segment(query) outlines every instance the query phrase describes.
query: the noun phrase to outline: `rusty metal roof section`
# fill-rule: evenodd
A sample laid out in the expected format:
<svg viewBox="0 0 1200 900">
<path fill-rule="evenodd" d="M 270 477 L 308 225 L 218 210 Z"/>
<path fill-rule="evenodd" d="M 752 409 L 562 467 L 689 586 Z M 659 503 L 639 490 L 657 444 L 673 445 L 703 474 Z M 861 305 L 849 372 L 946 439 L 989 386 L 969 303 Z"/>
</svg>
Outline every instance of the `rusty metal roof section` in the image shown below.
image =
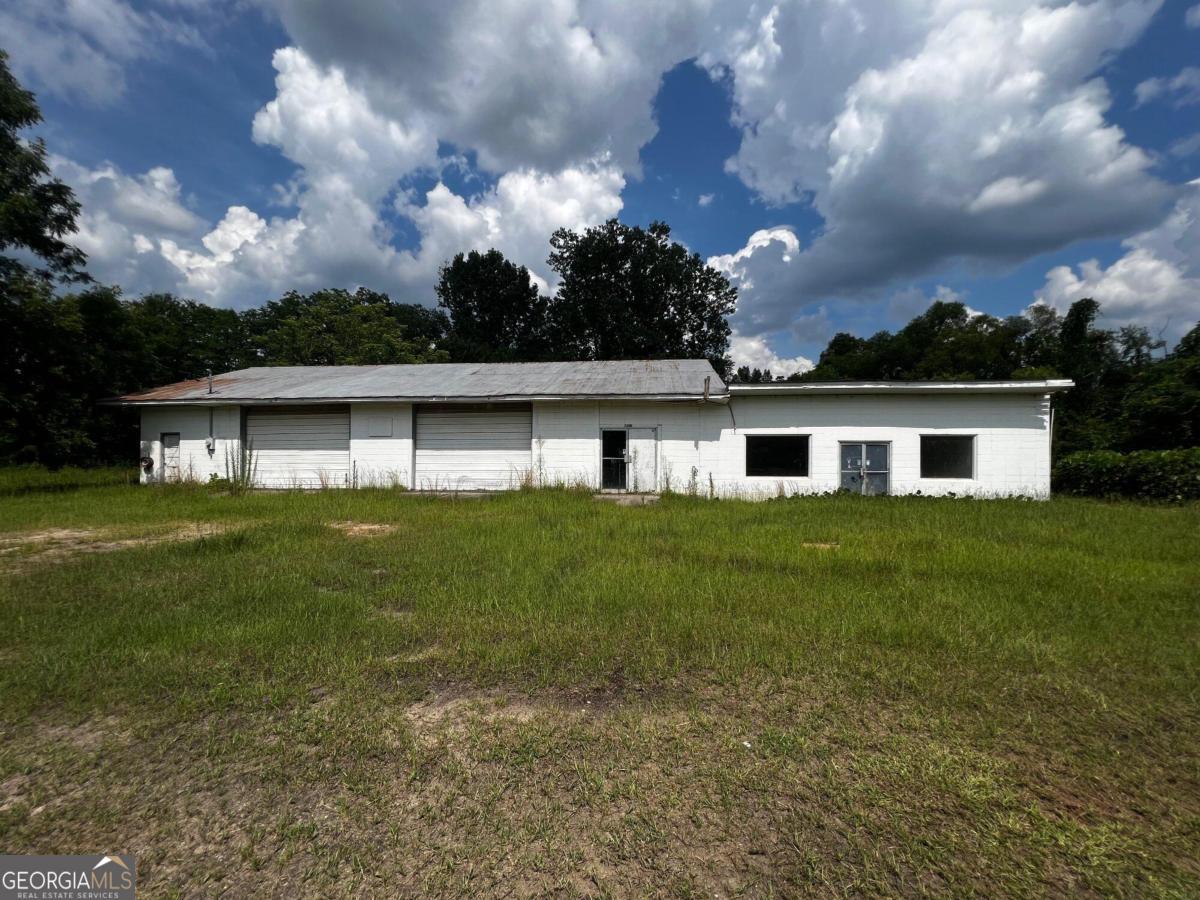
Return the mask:
<svg viewBox="0 0 1200 900">
<path fill-rule="evenodd" d="M 185 381 L 115 398 L 112 402 L 123 405 L 329 402 L 334 401 L 404 401 L 578 399 L 724 399 L 729 391 L 707 360 L 644 360 L 525 363 L 464 363 L 358 366 L 288 366 L 251 368 L 214 376 L 210 393 L 208 378 Z"/>
</svg>

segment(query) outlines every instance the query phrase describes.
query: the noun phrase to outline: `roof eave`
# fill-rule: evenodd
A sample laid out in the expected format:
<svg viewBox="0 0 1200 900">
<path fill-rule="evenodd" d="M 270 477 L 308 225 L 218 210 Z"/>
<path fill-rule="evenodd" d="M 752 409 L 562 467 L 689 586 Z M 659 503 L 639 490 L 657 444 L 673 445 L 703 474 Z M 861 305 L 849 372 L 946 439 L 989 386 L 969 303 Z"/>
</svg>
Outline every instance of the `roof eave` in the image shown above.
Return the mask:
<svg viewBox="0 0 1200 900">
<path fill-rule="evenodd" d="M 99 401 L 101 405 L 129 407 L 172 406 L 287 405 L 382 403 L 457 403 L 526 402 L 582 402 L 600 400 L 627 401 L 684 401 L 703 402 L 706 396 L 699 393 L 660 393 L 656 394 L 549 394 L 527 395 L 438 395 L 404 396 L 269 398 L 259 397 L 223 397 L 215 395 L 192 398 L 139 398 L 135 395 L 111 398 Z M 723 402 L 728 399 L 728 394 L 709 394 L 708 401 Z"/>
<path fill-rule="evenodd" d="M 1073 388 L 1075 383 L 1067 379 L 997 382 L 945 382 L 935 383 L 905 382 L 815 382 L 770 384 L 728 385 L 730 395 L 755 396 L 780 396 L 814 394 L 872 394 L 877 395 L 900 394 L 948 395 L 963 394 L 1029 394 L 1044 395 Z"/>
</svg>

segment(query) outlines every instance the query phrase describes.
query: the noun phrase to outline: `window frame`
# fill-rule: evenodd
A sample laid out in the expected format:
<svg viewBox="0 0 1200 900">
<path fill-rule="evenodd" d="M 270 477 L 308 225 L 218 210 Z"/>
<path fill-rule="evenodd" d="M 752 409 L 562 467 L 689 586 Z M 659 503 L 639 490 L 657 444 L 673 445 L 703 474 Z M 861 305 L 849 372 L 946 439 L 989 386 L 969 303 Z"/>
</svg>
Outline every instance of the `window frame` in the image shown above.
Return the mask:
<svg viewBox="0 0 1200 900">
<path fill-rule="evenodd" d="M 812 459 L 812 434 L 807 432 L 802 433 L 788 432 L 766 432 L 745 435 L 743 459 L 743 477 L 777 480 L 784 479 L 806 479 L 811 477 Z M 785 438 L 803 441 L 804 447 L 804 473 L 783 475 L 779 474 L 751 474 L 750 469 L 750 441 L 759 438 Z"/>
<path fill-rule="evenodd" d="M 972 481 L 978 479 L 978 465 L 977 456 L 978 452 L 977 433 L 921 433 L 919 437 L 918 458 L 918 469 L 919 477 L 923 480 L 950 481 Z M 966 476 L 956 475 L 925 475 L 924 458 L 924 442 L 926 438 L 942 439 L 949 438 L 965 439 L 970 441 L 970 474 Z"/>
</svg>

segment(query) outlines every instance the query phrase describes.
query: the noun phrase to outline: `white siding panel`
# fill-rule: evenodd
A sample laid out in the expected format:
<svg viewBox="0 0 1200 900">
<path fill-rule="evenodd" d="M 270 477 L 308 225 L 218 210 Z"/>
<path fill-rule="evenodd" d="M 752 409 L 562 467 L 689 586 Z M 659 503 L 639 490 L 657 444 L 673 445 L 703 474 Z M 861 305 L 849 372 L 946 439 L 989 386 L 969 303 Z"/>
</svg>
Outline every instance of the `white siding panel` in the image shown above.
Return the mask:
<svg viewBox="0 0 1200 900">
<path fill-rule="evenodd" d="M 345 409 L 308 412 L 300 410 L 255 410 L 248 413 L 246 420 L 246 438 L 254 459 L 256 483 L 265 487 L 343 487 L 349 484 L 350 412 Z"/>
<path fill-rule="evenodd" d="M 417 489 L 459 489 L 493 490 L 515 488 L 532 473 L 532 410 L 529 404 L 459 404 L 417 406 L 415 444 L 416 484 Z"/>
</svg>

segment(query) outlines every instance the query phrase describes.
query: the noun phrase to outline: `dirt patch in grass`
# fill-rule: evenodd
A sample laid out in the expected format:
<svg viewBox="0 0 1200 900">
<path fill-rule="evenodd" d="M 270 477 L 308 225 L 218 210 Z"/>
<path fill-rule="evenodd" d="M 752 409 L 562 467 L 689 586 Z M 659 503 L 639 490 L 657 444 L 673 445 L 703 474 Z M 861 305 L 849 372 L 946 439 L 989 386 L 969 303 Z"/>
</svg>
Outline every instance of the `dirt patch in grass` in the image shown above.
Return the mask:
<svg viewBox="0 0 1200 900">
<path fill-rule="evenodd" d="M 50 529 L 6 534 L 0 537 L 0 572 L 20 572 L 39 564 L 59 561 L 83 554 L 110 552 L 165 543 L 193 541 L 222 534 L 234 527 L 231 523 L 202 523 L 178 524 L 169 530 L 160 530 L 144 535 L 118 537 L 107 531 L 86 529 Z"/>
<path fill-rule="evenodd" d="M 68 745 L 78 750 L 88 752 L 97 752 L 105 745 L 128 743 L 131 738 L 120 719 L 115 716 L 104 716 L 68 724 L 63 723 L 46 725 L 41 729 L 40 736 L 43 740 L 56 745 Z"/>
<path fill-rule="evenodd" d="M 649 494 L 602 493 L 593 495 L 593 500 L 610 503 L 617 506 L 628 507 L 655 505 L 660 501 L 660 496 L 656 494 Z"/>
<path fill-rule="evenodd" d="M 344 521 L 331 523 L 329 527 L 333 528 L 351 537 L 362 537 L 379 536 L 393 533 L 399 527 L 393 524 Z"/>
</svg>

